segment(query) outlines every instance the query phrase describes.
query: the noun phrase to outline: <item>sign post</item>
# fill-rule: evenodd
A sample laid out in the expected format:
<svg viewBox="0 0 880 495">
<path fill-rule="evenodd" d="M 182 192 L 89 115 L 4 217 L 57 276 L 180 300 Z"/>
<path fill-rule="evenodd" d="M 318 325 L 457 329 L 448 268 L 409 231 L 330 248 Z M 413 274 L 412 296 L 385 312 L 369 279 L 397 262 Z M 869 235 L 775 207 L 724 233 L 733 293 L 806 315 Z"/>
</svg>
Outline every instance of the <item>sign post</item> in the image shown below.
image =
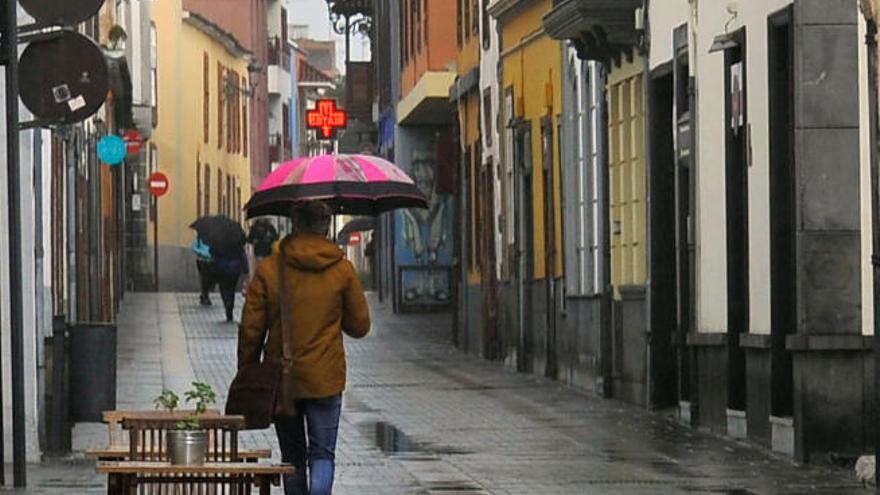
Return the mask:
<svg viewBox="0 0 880 495">
<path fill-rule="evenodd" d="M 158 254 L 159 242 L 159 228 L 158 230 L 159 216 L 158 208 L 159 202 L 159 198 L 167 193 L 169 188 L 169 181 L 166 175 L 157 171 L 150 175 L 147 181 L 147 187 L 149 192 L 153 197 L 153 210 L 154 220 L 153 224 L 154 244 L 154 284 L 155 292 L 159 292 Z"/>
</svg>

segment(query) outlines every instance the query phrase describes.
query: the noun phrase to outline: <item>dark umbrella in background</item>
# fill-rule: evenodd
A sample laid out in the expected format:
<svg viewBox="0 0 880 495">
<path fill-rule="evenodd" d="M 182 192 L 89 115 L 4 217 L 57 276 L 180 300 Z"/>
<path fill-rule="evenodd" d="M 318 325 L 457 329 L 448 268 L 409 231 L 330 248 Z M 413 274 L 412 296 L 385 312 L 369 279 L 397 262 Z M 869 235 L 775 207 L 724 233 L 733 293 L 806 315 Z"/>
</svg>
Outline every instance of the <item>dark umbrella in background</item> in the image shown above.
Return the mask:
<svg viewBox="0 0 880 495">
<path fill-rule="evenodd" d="M 372 217 L 362 217 L 360 218 L 356 218 L 346 223 L 340 231 L 337 237 L 337 244 L 343 246 L 348 244 L 352 233 L 359 232 L 363 232 L 375 230 L 375 219 Z"/>
<path fill-rule="evenodd" d="M 246 239 L 246 236 L 240 224 L 229 218 L 223 215 L 215 215 L 200 218 L 191 224 L 190 228 L 194 229 L 198 234 L 200 239 L 211 248 L 212 255 L 229 256 L 238 254 L 243 251 Z"/>
</svg>

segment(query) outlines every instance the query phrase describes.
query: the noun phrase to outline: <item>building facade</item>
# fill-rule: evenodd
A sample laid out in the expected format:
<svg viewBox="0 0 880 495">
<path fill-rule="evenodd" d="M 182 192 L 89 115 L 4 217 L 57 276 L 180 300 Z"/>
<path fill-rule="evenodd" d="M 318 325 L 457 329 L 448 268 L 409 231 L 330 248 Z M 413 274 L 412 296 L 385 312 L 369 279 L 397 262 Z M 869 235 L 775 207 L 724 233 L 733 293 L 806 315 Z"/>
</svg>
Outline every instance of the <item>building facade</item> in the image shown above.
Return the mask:
<svg viewBox="0 0 880 495">
<path fill-rule="evenodd" d="M 873 437 L 872 420 L 865 413 L 874 399 L 866 366 L 870 359 L 867 336 L 872 333 L 874 312 L 871 287 L 869 114 L 866 53 L 861 43 L 866 30 L 856 2 L 821 5 L 805 1 L 743 2 L 730 10 L 707 4 L 694 11 L 682 2 L 677 9 L 652 9 L 652 67 L 673 63 L 676 44 L 687 46 L 696 93 L 695 147 L 699 173 L 696 178 L 696 323 L 691 337 L 693 376 L 689 406 L 692 423 L 737 437 L 747 438 L 805 461 L 818 454 L 865 451 Z M 680 107 L 679 91 L 661 93 L 664 106 Z"/>
<path fill-rule="evenodd" d="M 498 20 L 501 100 L 499 121 L 501 141 L 502 262 L 499 289 L 499 357 L 518 369 L 556 378 L 558 374 L 559 338 L 562 284 L 562 221 L 560 195 L 559 127 L 562 107 L 560 44 L 548 36 L 542 27 L 542 16 L 553 6 L 551 1 L 530 1 L 498 1 L 489 6 L 489 13 Z"/>
<path fill-rule="evenodd" d="M 455 81 L 455 61 L 457 53 L 455 31 L 456 7 L 453 3 L 439 0 L 429 0 L 425 2 L 400 2 L 398 6 L 400 15 L 400 99 L 396 104 L 396 123 L 394 141 L 394 162 L 410 175 L 428 199 L 429 210 L 407 210 L 394 213 L 393 230 L 393 248 L 389 269 L 394 280 L 392 293 L 395 309 L 402 311 L 426 310 L 431 311 L 450 309 L 453 304 L 453 283 L 455 279 L 453 257 L 455 242 L 453 228 L 456 208 L 453 196 L 455 192 L 453 129 L 454 108 L 449 99 L 449 89 Z"/>
<path fill-rule="evenodd" d="M 158 78 L 157 123 L 150 145 L 150 171 L 161 171 L 168 176 L 170 184 L 168 193 L 152 203 L 154 213 L 158 205 L 158 215 L 151 220 L 159 222 L 152 230 L 158 233 L 158 240 L 151 236 L 150 241 L 158 244 L 158 288 L 165 290 L 196 290 L 198 277 L 191 248 L 195 233 L 188 226 L 202 215 L 221 214 L 243 222 L 242 207 L 251 189 L 251 153 L 248 128 L 250 124 L 248 109 L 251 93 L 248 76 L 249 54 L 233 35 L 200 14 L 182 9 L 181 2 L 160 2 L 153 5 L 152 17 L 158 37 Z M 178 81 L 199 81 L 200 84 L 178 85 Z"/>
</svg>

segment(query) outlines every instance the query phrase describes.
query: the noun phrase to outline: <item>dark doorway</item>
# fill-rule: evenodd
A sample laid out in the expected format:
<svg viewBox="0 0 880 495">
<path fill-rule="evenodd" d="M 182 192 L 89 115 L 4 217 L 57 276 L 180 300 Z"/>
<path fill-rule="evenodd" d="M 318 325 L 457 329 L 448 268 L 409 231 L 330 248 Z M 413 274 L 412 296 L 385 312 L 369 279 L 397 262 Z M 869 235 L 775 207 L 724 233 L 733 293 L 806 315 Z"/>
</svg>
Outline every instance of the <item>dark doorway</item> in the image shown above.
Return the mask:
<svg viewBox="0 0 880 495">
<path fill-rule="evenodd" d="M 677 377 L 677 357 L 674 346 L 677 312 L 677 293 L 676 264 L 669 261 L 675 259 L 676 238 L 675 233 L 675 160 L 673 134 L 673 98 L 674 92 L 672 63 L 660 67 L 652 73 L 650 91 L 650 284 L 649 368 L 649 407 L 660 408 L 676 406 L 678 402 Z"/>
<path fill-rule="evenodd" d="M 693 170 L 693 138 L 694 134 L 691 110 L 693 103 L 692 81 L 689 70 L 689 49 L 687 24 L 674 30 L 674 104 L 676 161 L 675 174 L 675 227 L 677 291 L 676 295 L 678 362 L 678 382 L 679 400 L 690 402 L 693 422 L 693 409 L 696 403 L 691 391 L 696 389 L 696 373 L 691 368 L 691 351 L 687 344 L 687 336 L 693 329 L 695 310 L 694 298 L 695 276 L 695 254 L 693 232 L 695 185 Z"/>
<path fill-rule="evenodd" d="M 532 145 L 532 135 L 531 122 L 526 121 L 517 126 L 515 133 L 515 159 L 516 173 L 519 179 L 516 193 L 515 210 L 518 230 L 516 252 L 517 266 L 519 317 L 519 334 L 520 344 L 518 348 L 517 369 L 522 372 L 533 372 L 534 344 L 534 324 L 532 316 L 532 288 L 534 280 L 534 205 Z"/>
<path fill-rule="evenodd" d="M 554 171 L 554 136 L 553 123 L 551 117 L 545 117 L 542 121 L 541 129 L 542 149 L 542 168 L 544 199 L 544 235 L 545 271 L 545 294 L 546 314 L 545 323 L 547 327 L 545 376 L 556 379 L 558 371 L 557 355 L 556 290 L 555 283 L 556 251 L 556 239 Z"/>
<path fill-rule="evenodd" d="M 770 406 L 772 416 L 792 416 L 793 380 L 792 360 L 790 352 L 786 350 L 786 336 L 796 332 L 797 325 L 795 207 L 794 134 L 794 107 L 792 10 L 790 7 L 769 18 L 768 34 L 769 66 L 770 181 L 771 275 L 771 379 Z"/>
<path fill-rule="evenodd" d="M 746 402 L 745 351 L 739 344 L 739 334 L 748 333 L 749 315 L 748 189 L 748 168 L 749 128 L 747 112 L 745 29 L 741 29 L 733 35 L 738 45 L 725 51 L 725 118 L 726 164 L 726 203 L 728 322 L 727 336 L 728 354 L 728 409 L 745 411 Z"/>
</svg>

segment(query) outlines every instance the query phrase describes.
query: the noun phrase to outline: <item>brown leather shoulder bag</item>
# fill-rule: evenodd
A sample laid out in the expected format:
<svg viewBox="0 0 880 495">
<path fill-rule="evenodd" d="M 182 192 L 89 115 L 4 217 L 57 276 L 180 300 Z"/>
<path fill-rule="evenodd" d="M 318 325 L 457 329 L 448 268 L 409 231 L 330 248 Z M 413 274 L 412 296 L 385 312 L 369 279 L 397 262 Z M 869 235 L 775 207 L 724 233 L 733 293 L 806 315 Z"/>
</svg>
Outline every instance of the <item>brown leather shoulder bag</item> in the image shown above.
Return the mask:
<svg viewBox="0 0 880 495">
<path fill-rule="evenodd" d="M 264 429 L 270 426 L 274 418 L 294 416 L 295 412 L 291 383 L 292 377 L 291 371 L 292 353 L 288 308 L 288 293 L 283 256 L 278 255 L 279 296 L 279 309 L 281 324 L 283 357 L 280 361 L 267 359 L 264 352 L 261 362 L 241 366 L 231 384 L 226 401 L 225 414 L 230 415 L 243 415 L 246 420 L 246 429 Z"/>
</svg>

